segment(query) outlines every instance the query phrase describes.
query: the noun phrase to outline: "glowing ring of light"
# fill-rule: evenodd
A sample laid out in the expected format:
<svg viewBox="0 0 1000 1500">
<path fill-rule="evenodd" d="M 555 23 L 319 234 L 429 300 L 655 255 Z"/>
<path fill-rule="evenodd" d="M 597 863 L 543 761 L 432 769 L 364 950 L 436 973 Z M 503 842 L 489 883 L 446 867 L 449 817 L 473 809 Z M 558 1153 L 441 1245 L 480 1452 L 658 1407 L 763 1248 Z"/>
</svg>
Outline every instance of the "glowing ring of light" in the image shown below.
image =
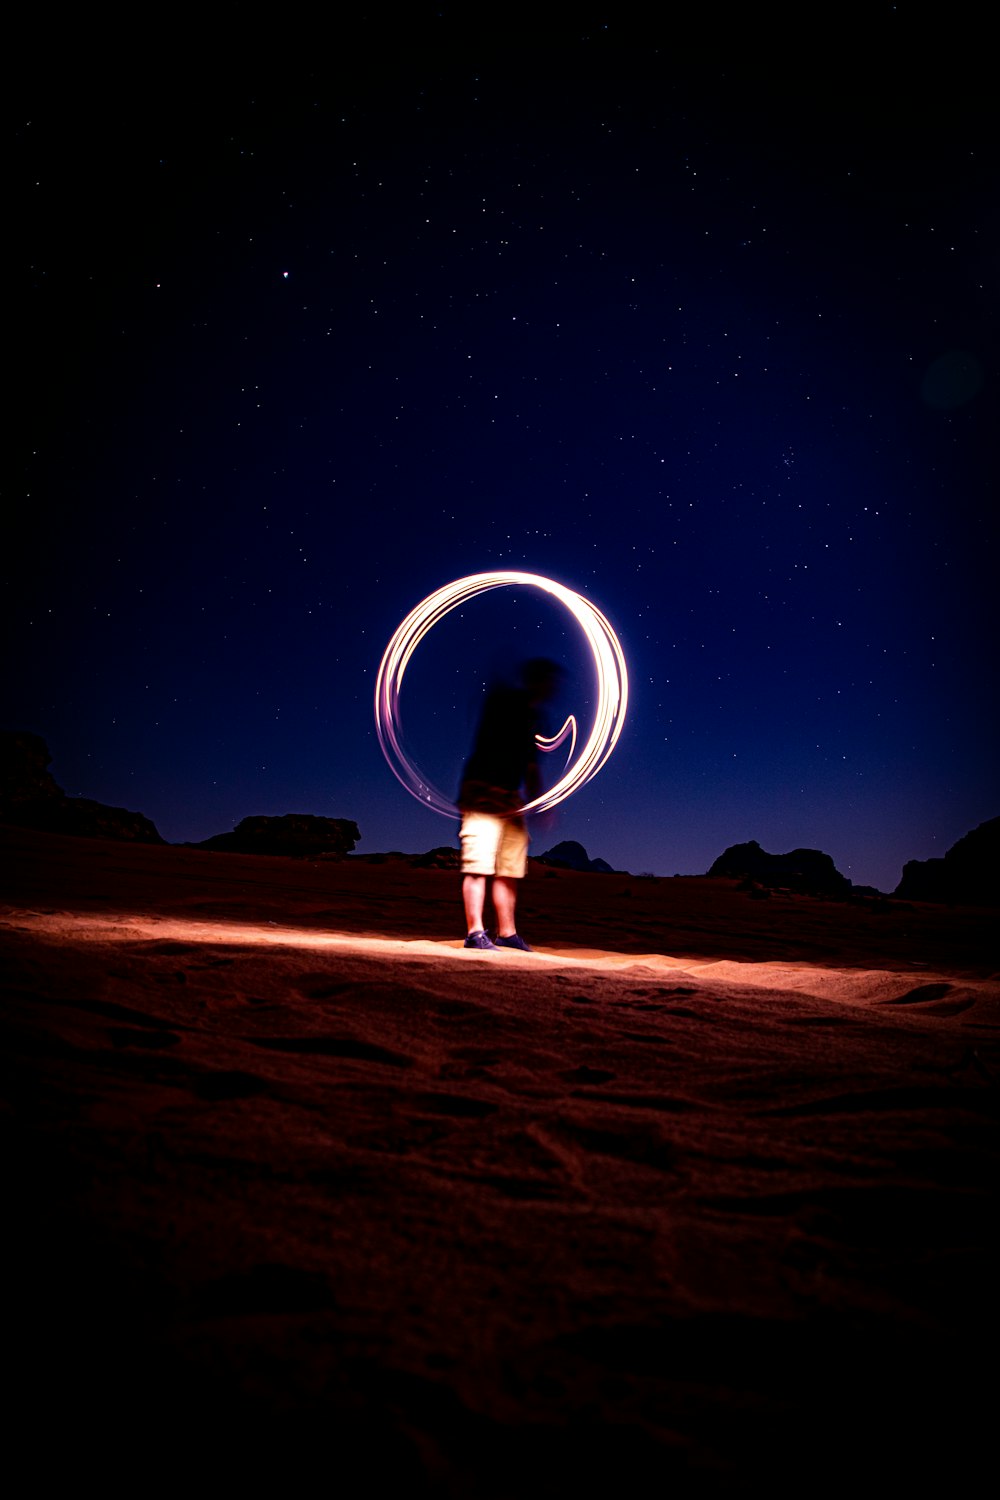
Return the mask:
<svg viewBox="0 0 1000 1500">
<path fill-rule="evenodd" d="M 483 573 L 460 579 L 437 590 L 416 606 L 397 629 L 386 648 L 379 669 L 375 693 L 375 723 L 381 747 L 394 776 L 422 805 L 449 817 L 457 814 L 458 808 L 422 777 L 403 751 L 400 736 L 399 699 L 405 671 L 416 648 L 433 626 L 454 609 L 488 590 L 515 585 L 534 587 L 552 596 L 568 610 L 580 627 L 592 653 L 597 683 L 597 705 L 593 727 L 577 758 L 550 790 L 524 805 L 521 812 L 539 812 L 553 807 L 591 780 L 609 759 L 623 727 L 628 696 L 628 680 L 624 654 L 615 632 L 602 612 L 576 592 L 540 575 L 513 571 Z M 539 747 L 552 749 L 566 737 L 571 721 L 575 739 L 575 721 L 568 720 L 561 733 Z"/>
</svg>

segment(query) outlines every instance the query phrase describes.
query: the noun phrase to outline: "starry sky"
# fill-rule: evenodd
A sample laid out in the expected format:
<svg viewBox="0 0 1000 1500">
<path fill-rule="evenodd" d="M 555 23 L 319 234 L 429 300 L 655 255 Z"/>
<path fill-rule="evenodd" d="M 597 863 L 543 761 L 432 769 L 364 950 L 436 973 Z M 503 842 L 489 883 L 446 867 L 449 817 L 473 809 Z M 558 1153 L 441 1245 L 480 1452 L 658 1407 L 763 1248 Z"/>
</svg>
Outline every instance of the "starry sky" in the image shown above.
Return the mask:
<svg viewBox="0 0 1000 1500">
<path fill-rule="evenodd" d="M 389 773 L 375 734 L 372 703 L 380 655 L 401 619 L 430 591 L 470 573 L 511 568 L 548 576 L 586 595 L 614 624 L 628 659 L 632 702 L 611 761 L 535 838 L 537 851 L 565 838 L 632 872 L 701 874 L 727 845 L 755 837 L 768 851 L 821 847 L 854 882 L 892 890 L 907 859 L 935 856 L 997 811 L 995 609 L 998 250 L 995 89 L 971 7 L 928 22 L 915 5 L 873 3 L 829 13 L 715 8 L 705 22 L 644 22 L 627 6 L 550 22 L 525 8 L 479 16 L 469 7 L 373 9 L 320 31 L 292 6 L 261 25 L 244 5 L 217 6 L 211 29 L 179 13 L 145 39 L 99 23 L 22 47 L 7 98 L 8 434 L 4 457 L 5 726 L 44 735 L 66 792 L 143 811 L 171 843 L 205 838 L 252 814 L 295 811 L 355 818 L 363 852 L 454 843 L 457 826 L 421 807 Z M 477 599 L 439 626 L 419 651 L 401 703 L 412 753 L 444 790 L 455 790 L 486 679 L 518 657 L 558 654 L 569 669 L 560 706 L 586 720 L 594 689 L 576 626 L 538 590 L 509 590 Z"/>
</svg>

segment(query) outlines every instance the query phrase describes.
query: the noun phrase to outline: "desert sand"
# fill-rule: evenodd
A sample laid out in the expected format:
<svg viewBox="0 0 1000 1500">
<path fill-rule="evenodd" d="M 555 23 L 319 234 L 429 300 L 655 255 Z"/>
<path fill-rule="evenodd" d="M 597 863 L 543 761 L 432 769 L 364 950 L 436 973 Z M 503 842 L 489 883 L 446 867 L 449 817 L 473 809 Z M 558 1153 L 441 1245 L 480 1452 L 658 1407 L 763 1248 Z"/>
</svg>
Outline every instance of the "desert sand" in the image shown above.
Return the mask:
<svg viewBox="0 0 1000 1500">
<path fill-rule="evenodd" d="M 406 1494 L 465 1497 L 723 1493 L 969 1483 L 995 1456 L 999 1003 L 994 911 L 887 903 L 850 905 L 785 895 L 755 901 L 729 881 L 532 871 L 523 889 L 520 928 L 537 952 L 478 954 L 461 948 L 457 875 L 402 861 L 291 861 L 74 839 L 2 829 L 3 1104 L 8 1457 L 135 1491 L 168 1474 L 325 1485 L 350 1496 L 401 1484 Z"/>
</svg>

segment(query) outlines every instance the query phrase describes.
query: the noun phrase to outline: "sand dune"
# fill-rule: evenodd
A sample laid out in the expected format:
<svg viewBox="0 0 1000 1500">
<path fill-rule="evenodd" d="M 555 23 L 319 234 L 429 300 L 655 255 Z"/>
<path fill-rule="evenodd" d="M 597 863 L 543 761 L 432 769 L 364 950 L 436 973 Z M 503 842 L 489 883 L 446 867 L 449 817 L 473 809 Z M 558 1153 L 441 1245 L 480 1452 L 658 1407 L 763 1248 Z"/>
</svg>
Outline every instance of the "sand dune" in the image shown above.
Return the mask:
<svg viewBox="0 0 1000 1500">
<path fill-rule="evenodd" d="M 726 882 L 537 873 L 525 886 L 522 926 L 537 953 L 466 953 L 456 933 L 456 877 L 406 866 L 252 859 L 179 849 L 139 849 L 4 831 L 4 1106 L 14 1439 L 29 1448 L 62 1435 L 53 1462 L 77 1465 L 97 1451 L 110 1478 L 190 1463 L 200 1443 L 227 1475 L 294 1477 L 321 1455 L 347 1493 L 400 1481 L 412 1495 L 477 1496 L 599 1494 L 637 1484 L 680 1493 L 739 1492 L 752 1481 L 783 1493 L 868 1478 L 892 1485 L 969 1480 L 993 1443 L 990 1355 L 996 1335 L 998 984 L 990 913 L 919 908 L 872 911 L 790 897 L 752 903 Z"/>
</svg>

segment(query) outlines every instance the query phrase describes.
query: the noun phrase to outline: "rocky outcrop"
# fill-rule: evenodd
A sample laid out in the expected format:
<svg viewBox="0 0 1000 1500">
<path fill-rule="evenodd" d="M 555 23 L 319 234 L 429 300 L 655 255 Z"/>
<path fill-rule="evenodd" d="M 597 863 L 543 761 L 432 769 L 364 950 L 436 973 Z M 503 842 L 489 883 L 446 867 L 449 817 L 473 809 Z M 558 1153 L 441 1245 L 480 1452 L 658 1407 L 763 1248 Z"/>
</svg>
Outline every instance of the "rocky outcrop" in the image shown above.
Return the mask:
<svg viewBox="0 0 1000 1500">
<path fill-rule="evenodd" d="M 329 818 L 305 814 L 287 814 L 272 816 L 252 816 L 243 819 L 232 832 L 216 835 L 194 846 L 215 851 L 299 857 L 340 856 L 350 853 L 361 836 L 357 825 L 353 820 Z"/>
<path fill-rule="evenodd" d="M 538 857 L 538 862 L 545 865 L 561 868 L 598 873 L 613 873 L 612 867 L 602 859 L 590 859 L 585 849 L 579 842 L 569 840 L 561 842 L 545 853 Z"/>
<path fill-rule="evenodd" d="M 49 832 L 133 842 L 160 844 L 164 842 L 152 821 L 141 814 L 88 799 L 67 797 L 48 770 L 51 757 L 44 740 L 28 731 L 0 733 L 0 821 Z"/>
<path fill-rule="evenodd" d="M 912 900 L 979 905 L 1000 905 L 1000 816 L 981 824 L 957 841 L 942 858 L 909 861 L 904 866 L 900 883 L 893 895 Z"/>
<path fill-rule="evenodd" d="M 139 843 L 158 844 L 165 843 L 152 821 L 141 813 L 83 798 L 64 798 L 55 815 L 47 812 L 50 821 L 38 820 L 30 826 L 72 835 Z"/>
<path fill-rule="evenodd" d="M 65 799 L 65 795 L 48 770 L 51 757 L 45 742 L 40 736 L 24 731 L 0 733 L 0 820 L 11 823 L 18 823 L 20 814 L 24 811 L 56 804 Z"/>
<path fill-rule="evenodd" d="M 752 886 L 765 889 L 785 889 L 816 896 L 845 897 L 852 891 L 852 882 L 837 871 L 832 858 L 821 851 L 812 849 L 797 849 L 785 854 L 771 854 L 763 850 L 756 840 L 728 847 L 707 872 L 709 876 L 722 876 L 746 881 Z"/>
<path fill-rule="evenodd" d="M 411 863 L 413 868 L 445 869 L 454 870 L 460 867 L 461 860 L 459 851 L 451 846 L 439 846 L 429 851 L 413 857 Z"/>
</svg>

